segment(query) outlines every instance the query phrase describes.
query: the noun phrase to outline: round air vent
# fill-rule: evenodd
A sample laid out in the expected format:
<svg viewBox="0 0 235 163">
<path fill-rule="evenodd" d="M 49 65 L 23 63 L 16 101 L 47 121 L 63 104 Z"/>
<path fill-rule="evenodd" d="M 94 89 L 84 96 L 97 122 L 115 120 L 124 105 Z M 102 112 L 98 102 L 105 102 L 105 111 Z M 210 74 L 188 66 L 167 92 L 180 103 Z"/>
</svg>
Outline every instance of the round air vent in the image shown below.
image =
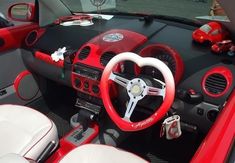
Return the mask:
<svg viewBox="0 0 235 163">
<path fill-rule="evenodd" d="M 31 31 L 27 36 L 25 40 L 25 42 L 27 46 L 31 46 L 36 43 L 36 42 L 38 38 L 38 33 L 35 29 L 34 31 Z"/>
<path fill-rule="evenodd" d="M 89 46 L 87 46 L 83 48 L 80 52 L 78 56 L 79 61 L 80 60 L 83 60 L 87 58 L 90 53 L 91 49 Z"/>
<path fill-rule="evenodd" d="M 117 54 L 113 52 L 106 52 L 101 56 L 100 61 L 101 65 L 106 66 L 111 59 Z"/>
<path fill-rule="evenodd" d="M 219 97 L 224 95 L 228 91 L 232 84 L 232 79 L 233 79 L 231 71 L 228 68 L 224 67 L 220 66 L 222 67 L 216 67 L 208 71 L 205 75 L 203 79 L 202 85 L 204 92 L 208 95 L 212 97 Z"/>
</svg>

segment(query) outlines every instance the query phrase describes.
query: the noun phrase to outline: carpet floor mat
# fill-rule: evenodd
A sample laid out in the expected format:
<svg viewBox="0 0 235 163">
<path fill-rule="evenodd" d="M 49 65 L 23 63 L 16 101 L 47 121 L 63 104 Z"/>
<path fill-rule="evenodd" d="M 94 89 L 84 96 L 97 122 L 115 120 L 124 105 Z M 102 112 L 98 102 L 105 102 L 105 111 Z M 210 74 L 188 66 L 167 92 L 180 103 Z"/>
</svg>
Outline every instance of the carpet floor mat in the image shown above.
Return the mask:
<svg viewBox="0 0 235 163">
<path fill-rule="evenodd" d="M 173 140 L 167 140 L 164 138 L 159 138 L 159 134 L 156 133 L 158 132 L 140 132 L 138 133 L 133 133 L 130 137 L 120 144 L 119 148 L 129 151 L 136 154 L 152 163 L 186 163 L 190 162 L 190 161 L 192 157 L 199 145 L 198 140 L 199 138 L 195 135 L 190 133 L 184 132 L 182 136 L 177 139 Z"/>
</svg>

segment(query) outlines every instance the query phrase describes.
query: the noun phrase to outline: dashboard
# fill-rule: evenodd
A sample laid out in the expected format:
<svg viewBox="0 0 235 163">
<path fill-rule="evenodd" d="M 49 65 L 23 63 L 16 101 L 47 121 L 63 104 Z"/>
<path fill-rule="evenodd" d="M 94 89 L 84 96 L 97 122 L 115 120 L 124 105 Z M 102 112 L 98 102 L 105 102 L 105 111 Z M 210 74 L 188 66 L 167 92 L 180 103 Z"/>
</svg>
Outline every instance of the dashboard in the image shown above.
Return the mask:
<svg viewBox="0 0 235 163">
<path fill-rule="evenodd" d="M 215 55 L 211 53 L 210 48 L 196 44 L 192 40 L 192 33 L 197 27 L 170 21 L 165 21 L 156 19 L 150 23 L 144 22 L 140 17 L 130 16 L 115 16 L 110 20 L 94 20 L 94 25 L 85 27 L 77 26 L 68 26 L 52 25 L 32 32 L 27 36 L 25 49 L 31 52 L 23 54 L 23 58 L 25 62 L 31 70 L 45 77 L 55 81 L 72 87 L 87 100 L 94 98 L 100 100 L 100 88 L 99 86 L 102 73 L 106 65 L 112 57 L 122 52 L 134 52 L 144 57 L 154 57 L 159 59 L 166 63 L 174 75 L 176 86 L 176 97 L 172 108 L 181 118 L 185 125 L 191 126 L 192 130 L 197 128 L 206 133 L 219 113 L 234 87 L 234 77 L 235 71 L 234 67 L 235 59 L 224 55 Z M 126 72 L 137 75 L 144 74 L 156 78 L 162 78 L 161 74 L 155 69 L 147 67 L 140 68 L 128 63 L 117 67 L 117 71 L 122 72 Z M 57 62 L 52 61 L 50 56 L 53 52 L 62 47 L 67 47 L 67 52 L 65 55 L 65 60 Z"/>
</svg>

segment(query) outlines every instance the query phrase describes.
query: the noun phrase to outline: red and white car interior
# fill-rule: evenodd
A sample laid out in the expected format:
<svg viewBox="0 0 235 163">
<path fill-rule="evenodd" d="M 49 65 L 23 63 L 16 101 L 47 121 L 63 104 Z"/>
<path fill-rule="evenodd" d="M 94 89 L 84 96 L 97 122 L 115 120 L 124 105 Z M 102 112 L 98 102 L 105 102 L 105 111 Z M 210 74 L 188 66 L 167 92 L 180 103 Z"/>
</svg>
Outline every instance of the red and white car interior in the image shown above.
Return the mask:
<svg viewBox="0 0 235 163">
<path fill-rule="evenodd" d="M 23 25 L 13 26 L 0 29 L 0 143 L 0 163 L 28 163 L 32 162 L 61 163 L 89 162 L 102 163 L 111 162 L 115 163 L 176 162 L 209 163 L 234 162 L 235 158 L 234 136 L 235 132 L 235 57 L 226 55 L 216 55 L 211 52 L 211 48 L 195 44 L 192 37 L 193 32 L 203 24 L 182 22 L 175 20 L 150 17 L 144 20 L 142 14 L 131 15 L 119 14 L 107 19 L 84 14 L 72 14 L 61 1 L 51 0 L 40 0 L 35 3 L 20 3 L 28 6 L 31 14 L 26 17 L 27 23 Z M 235 3 L 224 0 L 222 4 L 231 22 L 227 27 L 233 42 L 235 38 L 235 15 L 232 8 Z M 62 25 L 69 21 L 85 21 L 91 25 Z M 9 17 L 19 21 L 12 14 L 13 5 L 9 10 Z M 52 58 L 53 53 L 62 58 Z"/>
</svg>

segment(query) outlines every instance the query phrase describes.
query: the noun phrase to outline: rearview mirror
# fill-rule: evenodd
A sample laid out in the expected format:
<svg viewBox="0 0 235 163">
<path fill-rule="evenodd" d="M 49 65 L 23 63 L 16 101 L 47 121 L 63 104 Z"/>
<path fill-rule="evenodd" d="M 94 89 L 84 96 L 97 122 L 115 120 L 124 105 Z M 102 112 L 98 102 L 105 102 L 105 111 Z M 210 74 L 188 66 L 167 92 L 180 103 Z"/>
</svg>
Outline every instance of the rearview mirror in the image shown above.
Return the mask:
<svg viewBox="0 0 235 163">
<path fill-rule="evenodd" d="M 34 14 L 35 10 L 34 12 L 35 7 L 33 3 L 19 3 L 12 5 L 8 10 L 8 15 L 12 20 L 21 21 L 30 21 L 34 20 Z"/>
<path fill-rule="evenodd" d="M 83 12 L 88 12 L 97 11 L 98 7 L 99 8 L 102 10 L 115 9 L 116 7 L 116 0 L 80 0 L 81 4 L 81 5 Z"/>
</svg>

